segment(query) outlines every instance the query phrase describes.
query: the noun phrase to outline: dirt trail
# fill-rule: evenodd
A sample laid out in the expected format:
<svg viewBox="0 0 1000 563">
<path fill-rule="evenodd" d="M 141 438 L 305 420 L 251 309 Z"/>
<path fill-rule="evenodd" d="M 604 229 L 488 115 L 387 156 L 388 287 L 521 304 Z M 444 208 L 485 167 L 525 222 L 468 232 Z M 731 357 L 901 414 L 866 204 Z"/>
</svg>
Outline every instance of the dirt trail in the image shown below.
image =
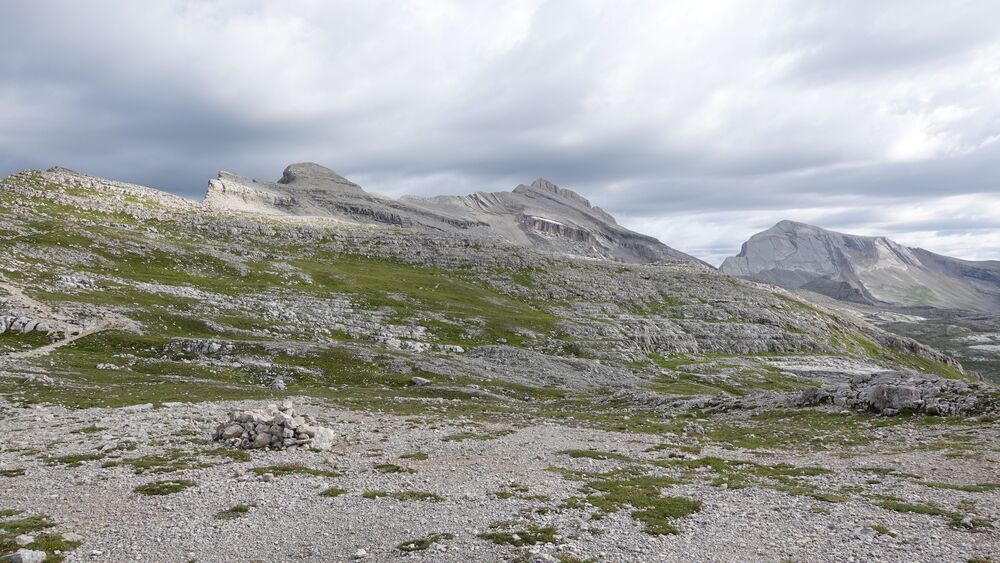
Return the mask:
<svg viewBox="0 0 1000 563">
<path fill-rule="evenodd" d="M 39 317 L 54 318 L 55 314 L 51 307 L 44 303 L 36 300 L 24 293 L 22 289 L 12 283 L 2 274 L 0 274 L 0 288 L 7 292 L 11 300 L 23 307 L 33 310 Z"/>
<path fill-rule="evenodd" d="M 61 321 L 55 321 L 64 326 L 66 337 L 50 344 L 29 350 L 0 355 L 0 359 L 20 359 L 44 356 L 59 348 L 82 338 L 102 331 L 126 327 L 128 320 L 116 314 L 107 314 L 96 323 L 88 328 L 76 331 L 73 326 Z M 50 306 L 34 299 L 27 295 L 17 286 L 10 282 L 0 273 L 0 288 L 7 292 L 12 301 L 18 302 L 21 306 L 32 310 L 37 316 L 52 320 L 57 316 Z"/>
<path fill-rule="evenodd" d="M 113 317 L 105 317 L 95 325 L 91 327 L 74 334 L 70 335 L 63 339 L 44 346 L 25 351 L 10 353 L 0 358 L 11 359 L 20 359 L 43 356 L 48 354 L 57 349 L 84 337 L 107 330 L 124 327 L 124 323 L 119 318 Z"/>
</svg>

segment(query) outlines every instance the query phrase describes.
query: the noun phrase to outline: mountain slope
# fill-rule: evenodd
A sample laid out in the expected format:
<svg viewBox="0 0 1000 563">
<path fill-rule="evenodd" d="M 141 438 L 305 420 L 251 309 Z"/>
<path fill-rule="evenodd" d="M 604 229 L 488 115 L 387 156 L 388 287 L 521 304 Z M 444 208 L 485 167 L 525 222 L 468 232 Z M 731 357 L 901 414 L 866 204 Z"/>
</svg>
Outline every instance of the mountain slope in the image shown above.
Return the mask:
<svg viewBox="0 0 1000 563">
<path fill-rule="evenodd" d="M 858 372 L 910 368 L 961 379 L 961 366 L 939 352 L 804 302 L 785 292 L 738 281 L 696 261 L 637 264 L 563 256 L 512 243 L 482 244 L 481 238 L 375 223 L 363 224 L 323 218 L 224 211 L 151 190 L 61 170 L 19 173 L 0 183 L 1 262 L 5 269 L 0 296 L 0 352 L 20 353 L 45 335 L 51 341 L 88 333 L 36 360 L 79 384 L 75 387 L 93 401 L 87 385 L 106 385 L 102 400 L 111 400 L 118 381 L 94 369 L 98 351 L 109 347 L 125 353 L 134 375 L 159 380 L 163 368 L 190 375 L 195 395 L 224 383 L 252 394 L 276 378 L 305 393 L 332 381 L 358 386 L 353 373 L 381 374 L 361 379 L 390 383 L 415 370 L 441 382 L 504 381 L 509 385 L 544 386 L 587 393 L 610 389 L 640 395 L 657 389 L 668 394 L 756 393 L 768 389 L 796 390 L 820 380 Z M 223 350 L 234 349 L 229 364 L 190 364 L 190 351 Z M 352 185 L 323 174 L 332 185 L 307 187 L 325 197 L 334 190 L 367 197 Z M 531 197 L 566 197 L 542 187 L 549 195 L 531 193 Z M 394 383 L 379 393 L 394 393 Z"/>
<path fill-rule="evenodd" d="M 559 253 L 638 263 L 697 259 L 669 247 L 652 237 L 639 234 L 619 226 L 611 216 L 571 190 L 560 188 L 544 179 L 538 179 L 529 186 L 521 184 L 511 192 L 477 193 L 465 196 L 405 197 L 396 199 L 366 192 L 362 188 L 328 169 L 311 162 L 289 165 L 278 182 L 266 182 L 247 179 L 225 172 L 210 181 L 204 203 L 213 209 L 245 211 L 278 215 L 330 217 L 353 223 L 392 225 L 428 233 L 456 233 L 490 243 L 499 242 Z"/>
<path fill-rule="evenodd" d="M 1000 312 L 1000 262 L 974 262 L 938 255 L 922 249 L 906 247 L 884 237 L 867 237 L 844 234 L 797 222 L 781 221 L 773 227 L 753 236 L 745 243 L 737 256 L 727 258 L 720 267 L 724 272 L 793 289 L 804 289 L 846 301 L 899 306 L 920 306 L 988 312 Z"/>
<path fill-rule="evenodd" d="M 162 560 L 355 560 L 396 561 L 418 544 L 439 543 L 426 557 L 445 562 L 521 560 L 529 547 L 551 551 L 565 560 L 634 561 L 675 553 L 677 561 L 754 559 L 767 547 L 823 529 L 821 543 L 798 543 L 777 555 L 812 560 L 934 560 L 947 539 L 964 560 L 990 544 L 998 507 L 992 500 L 1000 397 L 995 388 L 971 380 L 954 360 L 930 348 L 774 287 L 742 280 L 691 260 L 636 264 L 566 255 L 453 232 L 326 217 L 224 211 L 149 189 L 57 169 L 23 172 L 0 181 L 0 480 L 5 494 L 0 517 L 0 555 L 18 550 L 17 532 L 74 531 L 85 543 L 38 533 L 29 548 L 58 549 L 71 560 L 96 551 L 111 562 L 153 552 Z M 906 543 L 840 550 L 874 521 L 907 531 Z M 348 182 L 324 174 L 294 206 L 337 191 L 361 201 L 366 196 Z M 267 444 L 215 434 L 242 418 L 241 427 L 269 437 Z M 334 439 L 318 452 L 303 426 Z M 843 502 L 850 510 L 816 511 L 816 501 Z M 903 503 L 919 503 L 920 515 L 885 511 Z M 282 533 L 274 534 L 274 507 L 287 512 Z M 545 192 L 510 197 L 566 198 L 544 186 Z M 746 548 L 748 530 L 770 533 Z M 943 424 L 930 424 L 924 415 L 952 416 Z M 747 526 L 748 514 L 769 524 Z"/>
</svg>

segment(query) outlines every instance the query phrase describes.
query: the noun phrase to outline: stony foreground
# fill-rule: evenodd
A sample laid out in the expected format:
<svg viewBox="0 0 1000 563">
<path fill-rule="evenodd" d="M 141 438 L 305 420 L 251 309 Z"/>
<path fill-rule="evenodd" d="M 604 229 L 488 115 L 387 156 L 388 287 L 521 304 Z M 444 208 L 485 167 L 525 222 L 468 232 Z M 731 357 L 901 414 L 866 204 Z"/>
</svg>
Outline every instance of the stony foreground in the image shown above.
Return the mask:
<svg viewBox="0 0 1000 563">
<path fill-rule="evenodd" d="M 1000 559 L 1000 475 L 1000 435 L 996 421 L 916 418 L 879 419 L 816 409 L 789 411 L 801 425 L 828 429 L 802 444 L 757 441 L 746 420 L 711 417 L 692 421 L 679 433 L 612 432 L 535 418 L 494 421 L 352 412 L 299 398 L 297 409 L 336 433 L 331 452 L 243 450 L 210 440 L 216 425 L 234 410 L 267 408 L 267 403 L 249 401 L 79 410 L 0 403 L 4 439 L 0 449 L 0 539 L 16 531 L 50 543 L 64 533 L 81 544 L 64 543 L 66 561 L 339 561 L 343 560 L 520 561 L 986 561 Z"/>
</svg>

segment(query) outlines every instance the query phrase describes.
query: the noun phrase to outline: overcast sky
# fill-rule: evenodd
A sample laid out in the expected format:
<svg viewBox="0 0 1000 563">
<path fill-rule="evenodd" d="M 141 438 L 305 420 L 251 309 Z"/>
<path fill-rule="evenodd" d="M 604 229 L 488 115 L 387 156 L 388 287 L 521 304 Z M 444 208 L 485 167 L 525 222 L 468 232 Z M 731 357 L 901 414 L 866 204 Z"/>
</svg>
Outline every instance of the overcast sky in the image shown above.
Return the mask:
<svg viewBox="0 0 1000 563">
<path fill-rule="evenodd" d="M 631 227 L 714 263 L 735 252 L 749 235 L 786 218 L 859 234 L 884 234 L 906 244 L 969 259 L 1000 259 L 1000 1 L 663 1 L 362 1 L 202 2 L 156 1 L 0 1 L 0 173 L 59 165 L 201 198 L 207 181 L 220 169 L 275 180 L 288 162 L 316 161 L 379 193 L 390 195 L 506 190 L 540 176 L 581 193 Z"/>
</svg>

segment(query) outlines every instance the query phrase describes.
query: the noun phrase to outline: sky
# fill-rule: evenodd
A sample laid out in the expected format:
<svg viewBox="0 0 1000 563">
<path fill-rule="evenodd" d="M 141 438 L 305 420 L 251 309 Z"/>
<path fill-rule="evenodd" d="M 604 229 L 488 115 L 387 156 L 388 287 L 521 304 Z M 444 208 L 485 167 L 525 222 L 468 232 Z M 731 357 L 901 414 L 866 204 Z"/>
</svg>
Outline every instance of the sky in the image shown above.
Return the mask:
<svg viewBox="0 0 1000 563">
<path fill-rule="evenodd" d="M 395 196 L 507 190 L 540 176 L 576 191 L 616 216 L 620 223 L 717 265 L 752 234 L 787 218 L 855 234 L 888 236 L 900 242 L 967 259 L 1000 259 L 1000 2 L 995 0 L 681 1 L 320 1 L 244 2 L 11 0 L 0 2 L 0 174 L 58 165 L 199 198 L 219 169 L 263 179 L 278 179 L 287 163 L 306 161 L 322 163 L 374 192 Z"/>
</svg>

